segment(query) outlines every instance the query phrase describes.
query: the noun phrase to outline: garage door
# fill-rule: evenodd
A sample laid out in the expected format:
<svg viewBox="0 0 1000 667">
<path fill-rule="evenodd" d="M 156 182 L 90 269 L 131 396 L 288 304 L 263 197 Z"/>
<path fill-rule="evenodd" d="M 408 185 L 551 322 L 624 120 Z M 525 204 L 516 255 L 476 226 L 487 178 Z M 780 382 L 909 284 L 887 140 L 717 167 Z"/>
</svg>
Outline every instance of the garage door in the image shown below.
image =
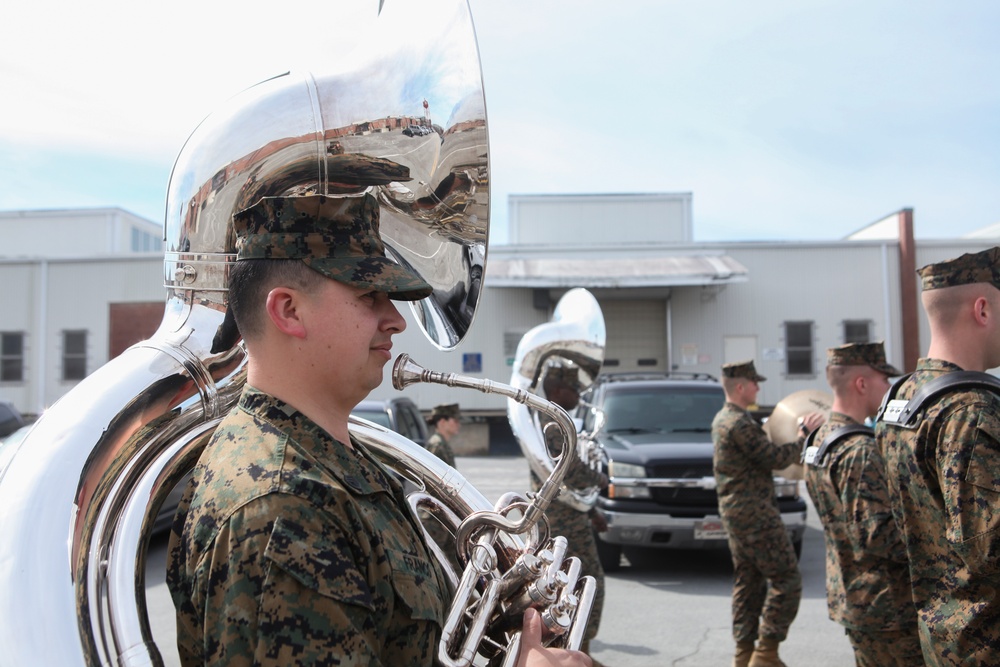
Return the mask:
<svg viewBox="0 0 1000 667">
<path fill-rule="evenodd" d="M 609 372 L 642 370 L 649 371 L 665 371 L 667 363 L 666 352 L 666 302 L 662 300 L 605 300 L 600 303 L 605 318 L 607 337 L 605 360 L 605 370 Z"/>
</svg>

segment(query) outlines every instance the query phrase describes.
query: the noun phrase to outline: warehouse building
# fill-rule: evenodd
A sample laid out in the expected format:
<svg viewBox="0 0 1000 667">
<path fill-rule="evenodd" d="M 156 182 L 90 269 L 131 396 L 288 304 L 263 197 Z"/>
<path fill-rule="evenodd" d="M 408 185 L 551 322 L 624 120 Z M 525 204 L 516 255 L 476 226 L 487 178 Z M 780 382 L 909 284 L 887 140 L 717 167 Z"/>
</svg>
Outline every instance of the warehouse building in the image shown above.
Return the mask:
<svg viewBox="0 0 1000 667">
<path fill-rule="evenodd" d="M 914 211 L 903 208 L 841 240 L 766 242 L 694 242 L 691 193 L 648 194 L 511 196 L 509 204 L 511 243 L 489 247 L 485 286 L 476 319 L 467 337 L 454 351 L 441 352 L 423 337 L 406 307 L 400 308 L 411 324 L 393 346 L 429 369 L 509 382 L 516 346 L 525 332 L 549 320 L 560 297 L 572 287 L 586 287 L 600 303 L 607 329 L 605 370 L 708 373 L 716 376 L 724 362 L 752 358 L 769 381 L 762 385 L 760 404 L 771 405 L 801 389 L 825 389 L 825 349 L 842 343 L 884 340 L 890 361 L 909 370 L 929 343 L 929 332 L 920 305 L 916 267 L 996 245 L 996 231 L 988 229 L 964 238 L 914 241 Z M 64 211 L 18 211 L 1 213 L 0 277 L 9 288 L 0 298 L 4 314 L 0 322 L 0 396 L 28 414 L 43 410 L 89 372 L 154 331 L 162 316 L 164 297 L 160 225 L 116 209 Z M 472 391 L 417 383 L 404 390 L 425 412 L 438 403 L 460 402 L 471 423 L 462 436 L 462 450 L 503 450 L 512 446 L 504 398 Z M 386 397 L 396 392 L 387 381 L 372 396 Z"/>
</svg>

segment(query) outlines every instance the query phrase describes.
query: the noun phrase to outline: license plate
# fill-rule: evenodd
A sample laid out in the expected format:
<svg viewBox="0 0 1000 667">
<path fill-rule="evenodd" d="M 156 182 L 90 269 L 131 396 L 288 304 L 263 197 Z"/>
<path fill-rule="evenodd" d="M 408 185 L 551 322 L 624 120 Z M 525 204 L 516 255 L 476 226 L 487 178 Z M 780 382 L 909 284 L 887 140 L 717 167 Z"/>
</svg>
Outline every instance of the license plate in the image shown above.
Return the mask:
<svg viewBox="0 0 1000 667">
<path fill-rule="evenodd" d="M 694 532 L 695 539 L 714 540 L 724 540 L 728 538 L 727 533 L 721 521 L 722 520 L 705 520 L 695 525 Z"/>
</svg>

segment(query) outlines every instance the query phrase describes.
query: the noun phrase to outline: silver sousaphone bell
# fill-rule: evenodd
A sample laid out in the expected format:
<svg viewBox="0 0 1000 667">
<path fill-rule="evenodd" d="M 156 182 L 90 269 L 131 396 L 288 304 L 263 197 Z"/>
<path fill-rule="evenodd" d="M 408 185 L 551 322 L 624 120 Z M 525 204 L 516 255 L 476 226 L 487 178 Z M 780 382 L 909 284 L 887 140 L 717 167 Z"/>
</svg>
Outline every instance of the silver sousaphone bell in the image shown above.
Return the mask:
<svg viewBox="0 0 1000 667">
<path fill-rule="evenodd" d="M 164 281 L 167 291 L 164 317 L 158 331 L 89 376 L 44 413 L 0 476 L 0 525 L 13 545 L 0 556 L 0 657 L 4 665 L 160 665 L 163 659 L 149 629 L 144 586 L 146 551 L 153 521 L 168 493 L 191 469 L 219 421 L 237 399 L 245 382 L 245 353 L 234 324 L 226 315 L 227 273 L 234 256 L 233 214 L 265 196 L 316 194 L 335 196 L 375 195 L 381 203 L 381 231 L 388 253 L 430 282 L 435 293 L 414 305 L 418 322 L 431 341 L 442 350 L 457 346 L 473 322 L 485 266 L 489 210 L 489 167 L 485 107 L 477 46 L 466 0 L 437 0 L 429 2 L 387 2 L 378 21 L 378 35 L 340 69 L 282 74 L 236 95 L 197 127 L 180 152 L 170 178 L 166 209 Z M 425 451 L 407 440 L 385 438 L 388 459 L 420 461 Z M 465 510 L 492 509 L 477 493 L 456 494 Z M 373 427 L 354 423 L 351 431 L 372 440 L 381 436 Z M 465 486 L 455 474 L 448 478 L 458 489 Z"/>
</svg>

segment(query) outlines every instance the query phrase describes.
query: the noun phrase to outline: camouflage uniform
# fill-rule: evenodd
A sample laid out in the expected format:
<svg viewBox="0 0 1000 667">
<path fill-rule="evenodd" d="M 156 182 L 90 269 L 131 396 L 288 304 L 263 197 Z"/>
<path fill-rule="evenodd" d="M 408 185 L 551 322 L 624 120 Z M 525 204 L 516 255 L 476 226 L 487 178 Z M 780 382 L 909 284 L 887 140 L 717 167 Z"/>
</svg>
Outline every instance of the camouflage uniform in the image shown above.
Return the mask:
<svg viewBox="0 0 1000 667">
<path fill-rule="evenodd" d="M 167 580 L 178 614 L 178 645 L 183 665 L 274 665 L 309 664 L 431 666 L 445 611 L 446 587 L 436 561 L 430 557 L 395 480 L 362 448 L 348 449 L 291 406 L 247 386 L 237 407 L 224 419 L 202 457 L 182 501 L 170 538 Z"/>
<path fill-rule="evenodd" d="M 826 550 L 826 583 L 829 614 L 831 619 L 843 625 L 854 649 L 857 665 L 877 667 L 896 665 L 903 667 L 922 664 L 923 659 L 917 631 L 916 615 L 911 601 L 906 552 L 892 516 L 886 483 L 885 465 L 875 445 L 874 435 L 868 431 L 842 434 L 819 460 L 806 458 L 805 482 L 823 525 Z M 836 370 L 841 380 L 831 380 L 840 401 L 852 405 L 854 375 L 840 375 L 853 366 L 867 366 L 887 377 L 898 376 L 902 372 L 887 363 L 883 342 L 849 344 L 827 349 L 827 371 Z M 860 426 L 852 416 L 835 411 L 812 437 L 811 445 L 818 449 L 828 436 L 842 428 Z"/>
<path fill-rule="evenodd" d="M 721 519 L 726 529 L 734 567 L 733 616 L 733 635 L 737 642 L 755 641 L 760 636 L 783 642 L 797 613 L 802 591 L 802 583 L 795 552 L 779 512 L 772 472 L 799 460 L 801 441 L 774 446 L 748 411 L 727 401 L 712 422 L 712 436 L 714 444 L 713 466 L 717 487 Z M 759 377 L 750 362 L 751 379 Z M 735 372 L 741 372 L 747 364 L 740 364 Z M 724 367 L 724 374 L 732 371 Z"/>
<path fill-rule="evenodd" d="M 426 444 L 426 449 L 453 468 L 456 467 L 455 457 L 451 448 L 446 438 L 438 433 L 434 433 L 428 440 Z"/>
<path fill-rule="evenodd" d="M 448 443 L 447 439 L 443 437 L 440 433 L 435 433 L 427 440 L 426 449 L 453 468 L 456 467 L 455 457 L 451 448 Z"/>
<path fill-rule="evenodd" d="M 824 528 L 826 551 L 826 584 L 829 615 L 832 620 L 843 625 L 855 651 L 857 665 L 910 667 L 922 663 L 915 611 L 911 600 L 906 551 L 892 517 L 886 484 L 884 463 L 875 446 L 874 436 L 853 434 L 842 437 L 830 451 L 822 467 L 807 465 L 805 469 L 806 484 Z M 814 442 L 819 444 L 835 429 L 858 422 L 844 414 L 833 412 L 828 421 L 815 433 Z"/>
<path fill-rule="evenodd" d="M 1000 404 L 1000 397 L 985 389 L 954 391 L 927 405 L 919 428 L 911 430 L 878 423 L 876 436 L 888 469 L 893 472 L 888 479 L 893 512 L 897 525 L 901 526 L 909 560 L 913 600 L 917 608 L 925 659 L 929 665 L 1000 664 L 1000 559 Z M 930 379 L 962 369 L 946 361 L 920 358 L 916 372 L 902 384 L 896 398 L 905 400 Z"/>
<path fill-rule="evenodd" d="M 1000 397 L 986 389 L 958 389 L 924 403 L 923 414 L 915 428 L 904 428 L 880 420 L 876 427 L 876 439 L 886 464 L 893 515 L 902 532 L 908 555 L 913 600 L 917 610 L 920 636 L 927 665 L 1000 665 L 1000 493 Z M 1000 289 L 1000 246 L 923 267 L 918 271 L 924 291 L 983 282 Z M 899 386 L 896 399 L 910 399 L 920 387 L 936 377 L 962 370 L 958 365 L 942 359 L 920 358 L 916 371 Z"/>
</svg>

